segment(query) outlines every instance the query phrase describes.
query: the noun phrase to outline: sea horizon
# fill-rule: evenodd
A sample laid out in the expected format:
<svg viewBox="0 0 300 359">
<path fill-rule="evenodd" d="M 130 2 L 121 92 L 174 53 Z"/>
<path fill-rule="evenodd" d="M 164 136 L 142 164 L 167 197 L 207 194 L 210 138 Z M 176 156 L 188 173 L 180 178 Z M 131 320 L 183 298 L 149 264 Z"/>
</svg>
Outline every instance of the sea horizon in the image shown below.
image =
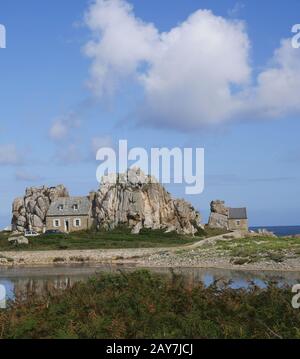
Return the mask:
<svg viewBox="0 0 300 359">
<path fill-rule="evenodd" d="M 265 229 L 271 232 L 272 232 L 278 236 L 296 235 L 300 234 L 300 225 L 290 225 L 286 226 L 282 225 L 278 225 L 274 226 L 250 226 L 249 229 L 252 230 L 256 231 L 259 229 Z"/>
</svg>

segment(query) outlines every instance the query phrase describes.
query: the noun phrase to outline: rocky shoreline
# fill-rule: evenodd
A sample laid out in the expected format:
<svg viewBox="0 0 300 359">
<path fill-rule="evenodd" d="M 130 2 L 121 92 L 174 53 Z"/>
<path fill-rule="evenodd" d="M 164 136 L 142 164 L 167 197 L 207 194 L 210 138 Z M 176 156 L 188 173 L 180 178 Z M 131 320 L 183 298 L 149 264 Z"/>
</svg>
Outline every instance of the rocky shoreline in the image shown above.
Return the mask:
<svg viewBox="0 0 300 359">
<path fill-rule="evenodd" d="M 211 268 L 252 271 L 300 271 L 300 258 L 288 259 L 283 262 L 279 263 L 272 261 L 268 261 L 253 263 L 237 264 L 231 263 L 231 258 L 215 254 L 213 255 L 206 250 L 194 248 L 196 249 L 150 248 L 152 249 L 124 249 L 102 250 L 76 250 L 54 251 L 41 251 L 31 252 L 27 251 L 21 252 L 2 252 L 0 256 L 0 267 L 25 267 L 57 265 L 84 264 L 96 265 L 107 264 L 112 264 L 131 265 L 137 267 L 192 268 Z"/>
<path fill-rule="evenodd" d="M 235 231 L 233 232 L 203 239 L 195 243 L 191 244 L 165 248 L 135 248 L 113 249 L 67 250 L 21 251 L 4 251 L 0 252 L 0 267 L 21 267 L 59 265 L 82 264 L 95 265 L 110 264 L 131 265 L 136 267 L 179 268 L 209 268 L 251 271 L 300 271 L 300 244 L 295 244 L 294 252 L 288 244 L 278 252 L 274 252 L 263 248 L 264 242 L 259 236 L 259 234 L 249 234 L 245 239 L 245 233 L 241 231 Z M 256 249 L 256 255 L 247 252 L 249 243 Z M 269 242 L 273 247 L 275 242 L 279 238 L 270 236 Z M 238 249 L 237 254 L 233 251 Z M 240 253 L 241 250 L 247 253 Z M 285 240 L 290 240 L 287 236 Z M 241 246 L 239 250 L 238 245 Z"/>
</svg>

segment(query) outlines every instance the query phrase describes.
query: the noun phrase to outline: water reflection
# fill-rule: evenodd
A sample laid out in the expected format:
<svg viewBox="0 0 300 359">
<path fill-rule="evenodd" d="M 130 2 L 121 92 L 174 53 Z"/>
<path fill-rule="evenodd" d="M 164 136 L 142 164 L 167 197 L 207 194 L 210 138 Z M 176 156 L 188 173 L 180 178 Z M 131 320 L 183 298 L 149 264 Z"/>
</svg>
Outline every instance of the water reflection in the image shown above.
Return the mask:
<svg viewBox="0 0 300 359">
<path fill-rule="evenodd" d="M 54 293 L 63 291 L 71 287 L 77 282 L 84 281 L 98 273 L 114 273 L 120 270 L 127 271 L 132 271 L 137 269 L 133 267 L 115 266 L 98 266 L 77 265 L 73 266 L 63 266 L 31 268 L 0 268 L 0 283 L 5 286 L 8 298 L 13 300 L 17 297 L 23 297 L 33 293 L 36 295 L 44 295 L 50 292 Z M 273 281 L 281 285 L 292 285 L 296 283 L 300 283 L 300 272 L 249 272 L 232 270 L 216 269 L 190 268 L 181 268 L 172 271 L 175 273 L 183 275 L 186 285 L 193 286 L 198 283 L 204 283 L 207 287 L 217 281 L 219 286 L 226 282 L 231 282 L 230 286 L 235 289 L 248 287 L 251 282 L 262 288 L 266 286 L 266 281 Z M 171 270 L 167 268 L 150 268 L 152 272 L 171 276 Z"/>
</svg>

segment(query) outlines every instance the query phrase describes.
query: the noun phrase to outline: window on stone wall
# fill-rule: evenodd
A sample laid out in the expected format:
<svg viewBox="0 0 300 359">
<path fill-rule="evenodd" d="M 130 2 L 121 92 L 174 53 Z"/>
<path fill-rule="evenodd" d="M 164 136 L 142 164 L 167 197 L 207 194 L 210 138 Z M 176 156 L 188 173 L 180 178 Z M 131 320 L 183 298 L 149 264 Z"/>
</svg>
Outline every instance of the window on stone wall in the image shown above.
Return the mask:
<svg viewBox="0 0 300 359">
<path fill-rule="evenodd" d="M 58 219 L 54 220 L 53 223 L 54 227 L 60 227 L 60 220 Z"/>
<path fill-rule="evenodd" d="M 237 220 L 236 223 L 239 227 L 241 223 L 240 220 Z"/>
<path fill-rule="evenodd" d="M 74 226 L 77 227 L 81 227 L 81 220 L 79 219 L 75 219 L 74 222 Z"/>
</svg>

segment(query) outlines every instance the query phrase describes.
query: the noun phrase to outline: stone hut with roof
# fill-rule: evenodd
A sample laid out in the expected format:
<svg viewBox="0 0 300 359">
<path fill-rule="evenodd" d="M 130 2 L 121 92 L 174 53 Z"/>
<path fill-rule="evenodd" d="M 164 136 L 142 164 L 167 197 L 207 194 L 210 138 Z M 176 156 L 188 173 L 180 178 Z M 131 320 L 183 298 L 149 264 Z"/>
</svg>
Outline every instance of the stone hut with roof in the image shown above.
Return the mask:
<svg viewBox="0 0 300 359">
<path fill-rule="evenodd" d="M 249 230 L 248 225 L 247 208 L 234 208 L 226 207 L 224 201 L 217 200 L 211 202 L 211 212 L 208 225 L 211 228 L 231 230 L 236 230 L 247 231 Z"/>
<path fill-rule="evenodd" d="M 237 230 L 248 231 L 248 224 L 247 209 L 245 208 L 229 208 L 228 211 L 228 226 L 229 230 Z"/>
<path fill-rule="evenodd" d="M 50 206 L 46 216 L 46 230 L 58 230 L 67 233 L 76 231 L 80 231 L 89 229 L 93 226 L 94 222 L 92 215 L 92 203 L 88 197 L 63 197 L 55 200 Z"/>
</svg>

